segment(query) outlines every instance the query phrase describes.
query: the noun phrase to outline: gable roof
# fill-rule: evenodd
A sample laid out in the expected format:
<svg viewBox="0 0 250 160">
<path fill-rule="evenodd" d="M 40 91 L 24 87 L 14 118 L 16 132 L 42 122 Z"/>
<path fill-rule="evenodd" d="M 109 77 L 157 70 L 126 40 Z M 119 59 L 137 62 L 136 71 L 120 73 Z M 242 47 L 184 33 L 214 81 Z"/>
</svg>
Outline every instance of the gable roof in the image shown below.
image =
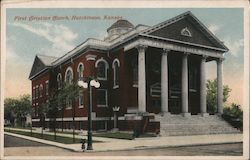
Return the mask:
<svg viewBox="0 0 250 160">
<path fill-rule="evenodd" d="M 59 58 L 57 57 L 50 56 L 44 55 L 37 55 L 38 58 L 42 61 L 45 66 L 52 66 L 52 62 L 56 60 L 57 59 Z"/>
<path fill-rule="evenodd" d="M 106 52 L 116 47 L 124 44 L 130 40 L 136 38 L 142 37 L 155 38 L 161 40 L 177 43 L 179 43 L 212 49 L 218 51 L 227 52 L 228 48 L 202 23 L 189 11 L 184 13 L 165 21 L 151 27 L 151 26 L 142 25 L 138 25 L 127 32 L 122 34 L 116 38 L 111 41 L 99 40 L 100 39 L 89 38 L 85 41 L 77 46 L 73 49 L 60 57 L 56 57 L 41 55 L 37 55 L 34 61 L 29 77 L 30 80 L 47 69 L 53 66 L 57 66 L 69 60 L 69 59 L 82 52 L 89 49 L 95 49 Z M 189 24 L 191 22 L 199 32 L 201 32 L 203 37 L 205 37 L 212 45 L 205 45 L 186 41 L 182 39 L 180 40 L 175 37 L 163 37 L 160 35 L 152 35 L 152 33 L 156 32 L 171 25 L 179 22 L 184 19 L 188 20 Z M 128 24 L 126 20 L 120 20 L 119 22 L 113 24 L 108 30 L 112 28 L 112 26 L 115 27 L 123 26 L 124 25 L 132 27 L 132 25 Z M 122 24 L 119 23 L 122 22 Z"/>
<path fill-rule="evenodd" d="M 54 61 L 58 58 L 56 57 L 49 56 L 43 55 L 36 55 L 35 59 L 33 63 L 31 71 L 29 77 L 29 79 L 33 79 L 35 76 L 44 71 L 52 66 L 53 66 L 52 63 Z"/>
<path fill-rule="evenodd" d="M 202 22 L 198 20 L 198 18 L 193 15 L 190 11 L 188 11 L 184 13 L 170 19 L 153 26 L 147 29 L 141 33 L 141 35 L 146 36 L 151 35 L 149 34 L 153 34 L 152 33 L 164 28 L 165 27 L 169 26 L 172 24 L 179 22 L 180 20 L 187 19 L 192 22 L 196 27 L 197 25 L 197 29 L 199 29 L 208 40 L 216 46 L 216 48 L 221 49 L 225 51 L 228 51 L 228 48 L 210 31 L 209 30 Z"/>
</svg>

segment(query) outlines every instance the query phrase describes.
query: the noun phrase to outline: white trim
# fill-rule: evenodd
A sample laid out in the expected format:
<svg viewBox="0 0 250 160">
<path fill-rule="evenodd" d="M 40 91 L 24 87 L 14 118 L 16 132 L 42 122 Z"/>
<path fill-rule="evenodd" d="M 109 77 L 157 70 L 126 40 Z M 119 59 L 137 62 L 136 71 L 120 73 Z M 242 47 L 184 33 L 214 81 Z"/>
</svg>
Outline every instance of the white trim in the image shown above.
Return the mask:
<svg viewBox="0 0 250 160">
<path fill-rule="evenodd" d="M 83 91 L 79 91 L 78 105 L 78 108 L 84 108 L 84 95 Z M 81 106 L 80 101 L 80 95 L 82 95 L 83 99 L 83 104 Z"/>
<path fill-rule="evenodd" d="M 81 77 L 82 78 L 83 77 L 84 65 L 82 62 L 80 62 L 77 67 L 78 79 Z M 79 75 L 79 68 L 82 64 L 82 69 L 80 77 Z"/>
<path fill-rule="evenodd" d="M 192 44 L 188 42 L 182 42 L 182 44 L 187 44 L 191 46 L 182 46 L 167 42 L 165 41 L 179 42 L 176 40 L 172 40 L 164 38 L 154 36 L 150 35 L 143 35 L 141 35 L 146 37 L 144 38 L 139 38 L 139 39 L 128 44 L 124 46 L 124 51 L 127 51 L 139 45 L 144 45 L 157 48 L 165 48 L 171 50 L 177 51 L 190 53 L 198 55 L 204 55 L 209 57 L 218 58 L 222 58 L 224 57 L 222 53 L 217 51 L 213 51 L 207 50 L 207 48 L 214 49 L 216 48 L 212 47 L 206 47 L 206 49 L 198 48 L 196 46 L 205 48 L 201 45 L 196 44 Z M 155 38 L 154 40 L 150 39 L 147 39 L 147 37 L 151 38 Z M 181 43 L 180 41 L 179 43 Z M 223 51 L 222 49 L 221 51 Z"/>
<path fill-rule="evenodd" d="M 97 91 L 99 92 L 101 90 L 105 91 L 106 96 L 105 98 L 106 102 L 105 100 L 106 104 L 105 105 L 99 104 L 97 104 L 97 107 L 108 107 L 108 90 L 106 89 L 98 89 Z M 98 96 L 99 98 L 99 95 Z M 98 102 L 97 101 L 97 103 L 98 103 Z"/>
<path fill-rule="evenodd" d="M 40 119 L 33 119 L 31 120 L 35 122 L 40 121 Z"/>
<path fill-rule="evenodd" d="M 99 61 L 100 62 L 104 62 L 105 64 L 105 77 L 104 78 L 102 77 L 97 77 L 98 80 L 107 80 L 108 75 L 107 72 L 108 68 L 109 70 L 109 65 L 107 61 L 102 57 L 101 58 L 97 60 L 95 64 L 95 68 L 99 67 L 98 66 Z"/>
<path fill-rule="evenodd" d="M 183 28 L 181 31 L 181 35 L 189 37 L 192 37 L 192 35 L 190 31 L 187 27 Z"/>
<path fill-rule="evenodd" d="M 35 99 L 38 99 L 39 98 L 38 93 L 39 95 L 39 87 L 40 86 L 36 85 L 35 90 Z"/>
<path fill-rule="evenodd" d="M 40 84 L 39 87 L 39 96 L 42 97 L 43 95 L 43 84 Z"/>
<path fill-rule="evenodd" d="M 92 120 L 112 120 L 112 117 L 93 117 Z M 88 117 L 75 117 L 75 119 L 74 117 L 75 121 L 87 121 L 88 119 Z M 71 117 L 67 117 L 63 118 L 63 121 L 73 121 L 73 118 Z M 53 118 L 45 118 L 45 121 L 53 121 Z M 56 118 L 56 121 L 62 121 L 62 118 Z M 119 117 L 119 120 L 125 120 L 125 118 L 123 117 Z M 32 119 L 32 121 L 40 121 L 40 119 L 36 118 L 38 119 Z"/>
<path fill-rule="evenodd" d="M 120 67 L 120 62 L 118 58 L 115 58 L 112 63 L 112 68 L 114 68 L 114 63 L 117 62 L 119 67 Z"/>
<path fill-rule="evenodd" d="M 93 117 L 92 120 L 114 120 L 114 118 L 112 117 Z M 75 121 L 87 121 L 88 119 L 88 117 L 75 117 Z M 73 118 L 71 117 L 67 117 L 63 118 L 63 121 L 73 121 Z M 125 116 L 120 116 L 122 117 L 118 117 L 118 120 L 127 120 L 129 119 L 125 119 L 128 117 L 125 118 Z M 53 118 L 45 118 L 45 121 L 53 121 Z M 33 121 L 40 121 L 40 119 L 38 118 L 34 119 L 31 120 Z M 56 121 L 62 121 L 62 119 L 62 118 L 56 118 Z"/>
<path fill-rule="evenodd" d="M 72 101 L 72 100 L 69 99 L 68 95 L 66 98 L 66 105 L 65 110 L 71 110 L 72 108 L 72 104 L 73 106 Z M 70 102 L 71 101 L 71 106 L 70 104 L 69 106 Z"/>
<path fill-rule="evenodd" d="M 89 54 L 87 55 L 86 56 L 86 60 L 89 61 L 95 61 L 97 56 L 95 55 Z"/>
<path fill-rule="evenodd" d="M 49 93 L 49 80 L 46 80 L 45 83 L 45 90 L 47 96 Z M 47 89 L 47 87 L 48 87 L 48 88 Z"/>
<path fill-rule="evenodd" d="M 138 88 L 138 84 L 134 84 L 132 85 L 134 88 Z"/>
<path fill-rule="evenodd" d="M 58 85 L 58 89 L 61 89 L 62 86 L 61 86 L 62 84 L 59 86 L 59 83 L 62 83 L 62 74 L 61 73 L 58 73 L 58 75 L 57 75 L 57 85 Z M 60 80 L 59 80 L 59 77 L 60 77 Z M 59 81 L 60 81 L 60 82 Z"/>
<path fill-rule="evenodd" d="M 117 85 L 116 83 L 116 71 L 117 67 L 116 69 L 115 64 L 116 61 L 118 66 L 120 69 L 120 61 L 116 58 L 115 58 L 112 64 L 113 72 L 113 89 L 119 88 L 119 81 Z"/>
<path fill-rule="evenodd" d="M 70 82 L 68 83 L 72 83 L 73 79 L 74 79 L 74 75 L 73 70 L 71 66 L 70 66 L 66 69 L 65 74 L 64 80 L 66 83 L 67 72 L 70 71 L 72 72 L 72 78 Z"/>
</svg>

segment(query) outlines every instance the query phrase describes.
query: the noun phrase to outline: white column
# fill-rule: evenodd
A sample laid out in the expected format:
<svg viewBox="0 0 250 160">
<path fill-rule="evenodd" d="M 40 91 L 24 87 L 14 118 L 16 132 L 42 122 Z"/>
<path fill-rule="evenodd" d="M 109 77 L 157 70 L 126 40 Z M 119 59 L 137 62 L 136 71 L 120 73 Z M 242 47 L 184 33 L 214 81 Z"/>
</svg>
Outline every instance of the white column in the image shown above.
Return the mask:
<svg viewBox="0 0 250 160">
<path fill-rule="evenodd" d="M 205 65 L 207 56 L 206 58 L 206 56 L 202 56 L 200 64 L 200 114 L 203 116 L 208 116 L 209 114 L 207 112 L 206 95 L 206 69 Z"/>
<path fill-rule="evenodd" d="M 162 54 L 161 65 L 161 111 L 163 114 L 167 114 L 169 113 L 168 108 L 168 55 L 167 55 L 169 51 L 165 49 L 164 50 Z"/>
<path fill-rule="evenodd" d="M 141 112 L 146 112 L 146 72 L 145 67 L 146 63 L 145 58 L 145 54 L 146 46 L 141 46 L 141 45 L 137 47 L 138 51 L 138 111 Z"/>
<path fill-rule="evenodd" d="M 186 53 L 184 53 L 182 59 L 182 112 L 183 116 L 189 116 L 192 114 L 188 113 L 188 54 Z"/>
<path fill-rule="evenodd" d="M 222 59 L 218 59 L 217 62 L 217 100 L 218 114 L 222 114 L 223 112 L 223 91 L 222 76 L 222 61 L 223 61 Z"/>
</svg>

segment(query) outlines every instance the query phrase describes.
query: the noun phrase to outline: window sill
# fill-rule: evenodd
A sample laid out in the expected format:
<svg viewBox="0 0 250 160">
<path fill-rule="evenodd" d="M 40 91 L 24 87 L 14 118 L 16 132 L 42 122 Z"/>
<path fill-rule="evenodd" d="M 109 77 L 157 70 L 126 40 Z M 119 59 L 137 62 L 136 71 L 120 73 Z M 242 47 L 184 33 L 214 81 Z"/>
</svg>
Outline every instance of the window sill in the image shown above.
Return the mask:
<svg viewBox="0 0 250 160">
<path fill-rule="evenodd" d="M 97 107 L 102 107 L 107 108 L 109 106 L 107 105 L 97 105 Z"/>
<path fill-rule="evenodd" d="M 197 90 L 195 89 L 189 89 L 190 92 L 197 92 Z"/>
<path fill-rule="evenodd" d="M 115 85 L 114 84 L 113 89 L 115 89 L 119 88 L 119 85 Z"/>
<path fill-rule="evenodd" d="M 65 108 L 65 110 L 71 110 L 73 108 L 71 107 L 67 107 L 69 108 Z"/>
<path fill-rule="evenodd" d="M 133 87 L 138 88 L 138 84 L 133 84 Z"/>
<path fill-rule="evenodd" d="M 84 106 L 82 105 L 80 105 L 79 108 L 84 108 Z"/>
<path fill-rule="evenodd" d="M 107 78 L 103 78 L 97 77 L 97 80 L 107 80 Z"/>
</svg>

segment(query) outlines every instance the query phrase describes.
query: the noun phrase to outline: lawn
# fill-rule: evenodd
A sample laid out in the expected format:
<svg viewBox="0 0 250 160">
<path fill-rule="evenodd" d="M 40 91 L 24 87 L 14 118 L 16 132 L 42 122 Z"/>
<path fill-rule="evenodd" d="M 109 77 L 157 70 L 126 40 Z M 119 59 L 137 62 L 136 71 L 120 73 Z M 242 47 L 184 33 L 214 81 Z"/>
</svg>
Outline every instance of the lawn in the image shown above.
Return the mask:
<svg viewBox="0 0 250 160">
<path fill-rule="evenodd" d="M 54 139 L 54 135 L 44 134 L 43 133 L 43 137 L 41 133 L 34 133 L 33 131 L 32 136 L 30 132 L 21 131 L 15 130 L 10 130 L 6 129 L 3 131 L 8 132 L 22 135 L 29 136 L 41 139 L 43 139 L 56 142 L 67 144 L 77 143 L 81 143 L 81 139 L 77 138 L 75 138 L 75 142 L 73 142 L 73 138 L 69 137 L 59 136 L 57 134 L 56 139 Z M 93 143 L 96 143 L 101 141 L 93 141 Z"/>
<path fill-rule="evenodd" d="M 131 140 L 135 138 L 134 137 L 132 133 L 115 132 L 105 132 L 103 133 L 94 133 L 93 136 L 100 137 L 112 138 L 123 139 Z"/>
</svg>

